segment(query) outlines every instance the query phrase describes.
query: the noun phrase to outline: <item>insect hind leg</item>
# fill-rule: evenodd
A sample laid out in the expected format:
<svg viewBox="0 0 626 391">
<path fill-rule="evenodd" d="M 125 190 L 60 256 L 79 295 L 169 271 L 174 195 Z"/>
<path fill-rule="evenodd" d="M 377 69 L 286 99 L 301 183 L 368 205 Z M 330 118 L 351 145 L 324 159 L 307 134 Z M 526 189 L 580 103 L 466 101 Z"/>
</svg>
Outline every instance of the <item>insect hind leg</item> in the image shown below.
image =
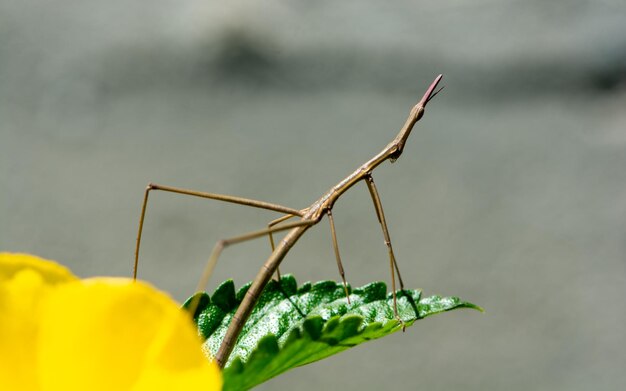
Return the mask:
<svg viewBox="0 0 626 391">
<path fill-rule="evenodd" d="M 146 187 L 144 194 L 138 228 L 134 258 L 133 273 L 133 279 L 137 278 L 139 258 L 139 253 L 148 201 L 150 192 L 154 190 L 159 190 L 172 193 L 197 197 L 232 203 L 284 213 L 295 216 L 302 216 L 302 212 L 298 210 L 280 205 L 257 200 L 234 196 L 221 194 L 204 192 L 150 183 Z"/>
</svg>

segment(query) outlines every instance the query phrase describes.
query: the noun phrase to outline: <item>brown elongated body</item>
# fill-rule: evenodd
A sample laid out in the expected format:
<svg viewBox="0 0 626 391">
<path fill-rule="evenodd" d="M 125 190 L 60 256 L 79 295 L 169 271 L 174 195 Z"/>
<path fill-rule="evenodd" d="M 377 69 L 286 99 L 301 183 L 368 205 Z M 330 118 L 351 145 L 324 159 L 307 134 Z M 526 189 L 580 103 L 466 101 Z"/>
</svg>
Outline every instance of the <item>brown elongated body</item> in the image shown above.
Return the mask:
<svg viewBox="0 0 626 391">
<path fill-rule="evenodd" d="M 388 159 L 396 160 L 402 152 L 406 141 L 414 125 L 423 115 L 426 104 L 435 94 L 435 88 L 443 76 L 439 75 L 431 85 L 420 102 L 412 109 L 406 122 L 396 138 L 380 152 L 332 188 L 309 207 L 301 218 L 304 221 L 311 221 L 312 224 L 293 228 L 278 245 L 263 266 L 252 283 L 232 320 L 218 352 L 215 358 L 220 367 L 224 366 L 245 323 L 265 286 L 291 248 L 310 226 L 317 223 L 327 211 L 331 210 L 337 199 L 354 185 L 362 180 L 370 178 L 371 173 L 375 168 Z M 392 289 L 395 295 L 395 285 Z"/>
<path fill-rule="evenodd" d="M 338 266 L 347 294 L 348 292 L 339 254 L 331 211 L 335 203 L 343 194 L 360 181 L 365 181 L 371 195 L 389 253 L 393 296 L 394 300 L 394 311 L 397 318 L 395 273 L 397 273 L 401 289 L 403 285 L 395 259 L 380 199 L 371 174 L 374 169 L 387 160 L 394 161 L 402 154 L 407 139 L 416 122 L 423 116 L 426 105 L 440 90 L 434 91 L 442 78 L 440 74 L 431 84 L 421 99 L 412 109 L 404 125 L 396 137 L 381 151 L 329 190 L 309 207 L 299 210 L 265 202 L 233 196 L 201 192 L 153 184 L 149 184 L 145 191 L 138 231 L 133 276 L 137 276 L 139 250 L 149 191 L 158 190 L 212 199 L 276 211 L 286 215 L 270 223 L 267 229 L 253 232 L 233 238 L 218 241 L 210 257 L 205 270 L 198 286 L 198 290 L 203 290 L 223 248 L 229 245 L 264 236 L 269 235 L 273 251 L 261 268 L 233 317 L 215 359 L 221 368 L 225 365 L 244 325 L 257 302 L 264 288 L 282 261 L 293 246 L 308 229 L 319 222 L 324 215 L 328 214 Z M 272 238 L 272 233 L 289 230 L 276 247 Z M 300 217 L 299 222 L 277 225 L 291 217 Z"/>
</svg>

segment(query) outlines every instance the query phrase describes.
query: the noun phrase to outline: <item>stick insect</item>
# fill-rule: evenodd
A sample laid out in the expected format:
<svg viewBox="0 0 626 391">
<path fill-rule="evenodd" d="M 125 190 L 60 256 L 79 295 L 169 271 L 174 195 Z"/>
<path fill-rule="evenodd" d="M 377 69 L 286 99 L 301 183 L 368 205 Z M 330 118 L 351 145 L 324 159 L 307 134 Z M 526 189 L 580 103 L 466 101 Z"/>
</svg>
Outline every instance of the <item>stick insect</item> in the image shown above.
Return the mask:
<svg viewBox="0 0 626 391">
<path fill-rule="evenodd" d="M 221 368 L 225 365 L 245 322 L 250 314 L 264 288 L 274 273 L 278 273 L 279 264 L 301 236 L 310 228 L 320 222 L 324 215 L 328 216 L 334 252 L 346 295 L 349 301 L 347 285 L 338 247 L 332 210 L 336 201 L 355 184 L 364 181 L 370 193 L 388 252 L 391 275 L 394 313 L 403 325 L 397 313 L 396 292 L 396 274 L 402 291 L 404 286 L 392 247 L 380 197 L 372 176 L 373 170 L 387 160 L 393 162 L 399 158 L 402 153 L 408 138 L 416 122 L 422 118 L 427 104 L 441 89 L 435 91 L 443 76 L 439 75 L 433 81 L 421 99 L 412 109 L 404 125 L 396 137 L 381 151 L 329 190 L 310 206 L 300 210 L 266 202 L 234 196 L 202 192 L 150 183 L 145 190 L 137 235 L 133 273 L 133 278 L 137 278 L 139 252 L 149 193 L 156 190 L 222 201 L 274 211 L 285 215 L 270 222 L 267 228 L 231 238 L 219 240 L 213 249 L 198 285 L 198 291 L 204 289 L 222 251 L 227 246 L 268 235 L 273 251 L 258 273 L 232 319 L 215 359 Z M 289 231 L 279 243 L 275 245 L 272 233 Z M 289 219 L 298 217 L 296 222 L 284 223 Z"/>
</svg>

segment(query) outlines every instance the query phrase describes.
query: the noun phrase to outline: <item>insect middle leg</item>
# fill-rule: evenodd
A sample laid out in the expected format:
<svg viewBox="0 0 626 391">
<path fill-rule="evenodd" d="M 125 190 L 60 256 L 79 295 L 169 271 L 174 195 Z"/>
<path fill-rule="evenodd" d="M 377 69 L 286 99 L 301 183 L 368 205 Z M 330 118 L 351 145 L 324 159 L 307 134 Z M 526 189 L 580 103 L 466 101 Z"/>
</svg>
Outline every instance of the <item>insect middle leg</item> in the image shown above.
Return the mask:
<svg viewBox="0 0 626 391">
<path fill-rule="evenodd" d="M 137 278 L 139 256 L 139 252 L 141 241 L 143 228 L 148 201 L 149 193 L 153 190 L 159 190 L 173 193 L 210 199 L 227 202 L 285 213 L 295 216 L 302 216 L 302 212 L 295 209 L 267 202 L 244 198 L 235 196 L 212 193 L 204 192 L 154 184 L 150 183 L 145 190 L 140 217 L 136 243 L 133 271 L 133 279 Z"/>
<path fill-rule="evenodd" d="M 330 208 L 325 211 L 328 216 L 331 230 L 332 242 L 338 268 L 342 281 L 348 304 L 350 304 L 350 300 L 344 269 L 342 265 L 341 257 L 339 251 L 335 228 L 334 221 L 331 209 Z M 286 215 L 272 221 L 268 224 L 268 229 L 280 223 L 295 216 L 293 215 Z M 275 246 L 272 233 L 270 231 L 269 236 L 270 244 L 273 252 Z M 277 280 L 280 280 L 280 275 L 279 268 L 277 268 Z"/>
<path fill-rule="evenodd" d="M 269 229 L 276 225 L 293 217 L 295 217 L 295 215 L 291 214 L 289 214 L 276 219 L 271 221 L 268 225 L 268 229 Z M 275 250 L 275 245 L 273 235 L 271 230 L 268 234 L 269 239 L 272 252 Z M 277 267 L 276 270 L 276 277 L 277 281 L 280 281 L 281 277 L 281 275 L 279 267 Z"/>
<path fill-rule="evenodd" d="M 231 245 L 254 239 L 273 233 L 291 229 L 296 227 L 308 225 L 313 225 L 318 222 L 314 220 L 302 220 L 295 222 L 286 224 L 276 227 L 264 229 L 233 237 L 219 240 L 215 245 L 207 262 L 204 270 L 196 288 L 196 293 L 205 290 L 211 275 L 217 263 L 217 261 L 223 249 Z M 194 314 L 198 303 L 196 302 L 192 302 L 189 307 L 190 313 Z"/>
</svg>

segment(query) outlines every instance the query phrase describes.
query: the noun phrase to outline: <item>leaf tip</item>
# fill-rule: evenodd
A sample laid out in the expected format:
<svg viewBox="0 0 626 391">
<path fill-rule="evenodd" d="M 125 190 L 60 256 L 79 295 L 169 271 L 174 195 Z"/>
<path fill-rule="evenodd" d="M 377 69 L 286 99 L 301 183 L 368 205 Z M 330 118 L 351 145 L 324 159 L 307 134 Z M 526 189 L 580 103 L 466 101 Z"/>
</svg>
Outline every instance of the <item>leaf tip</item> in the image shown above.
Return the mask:
<svg viewBox="0 0 626 391">
<path fill-rule="evenodd" d="M 482 313 L 485 313 L 485 309 L 482 307 L 472 303 L 466 302 L 465 301 L 462 307 L 476 310 Z"/>
</svg>

